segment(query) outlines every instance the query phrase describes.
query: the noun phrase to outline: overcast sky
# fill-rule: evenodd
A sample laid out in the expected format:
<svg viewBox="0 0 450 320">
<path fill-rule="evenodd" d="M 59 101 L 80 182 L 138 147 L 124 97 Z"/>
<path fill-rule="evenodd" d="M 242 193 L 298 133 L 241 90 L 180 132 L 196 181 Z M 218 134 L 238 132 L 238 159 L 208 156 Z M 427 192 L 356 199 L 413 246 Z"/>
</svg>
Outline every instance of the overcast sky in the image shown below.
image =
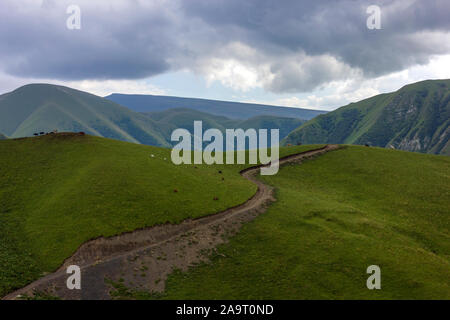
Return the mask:
<svg viewBox="0 0 450 320">
<path fill-rule="evenodd" d="M 8 92 L 26 83 L 43 82 L 62 84 L 103 96 L 113 92 L 128 93 L 147 93 L 253 102 L 327 110 L 383 92 L 393 91 L 408 83 L 426 79 L 450 78 L 450 0 L 370 0 L 313 1 L 219 0 L 103 0 L 0 0 L 0 93 Z M 77 5 L 81 11 L 81 29 L 67 29 L 67 7 Z M 381 13 L 381 29 L 368 29 L 367 24 L 369 5 L 378 5 Z"/>
</svg>

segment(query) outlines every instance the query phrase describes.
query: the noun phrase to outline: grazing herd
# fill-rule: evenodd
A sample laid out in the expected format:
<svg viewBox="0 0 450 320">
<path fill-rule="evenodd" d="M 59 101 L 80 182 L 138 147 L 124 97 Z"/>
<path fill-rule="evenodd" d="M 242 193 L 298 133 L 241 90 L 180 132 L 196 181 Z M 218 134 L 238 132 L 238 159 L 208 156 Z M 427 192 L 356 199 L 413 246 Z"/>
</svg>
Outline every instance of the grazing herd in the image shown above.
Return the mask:
<svg viewBox="0 0 450 320">
<path fill-rule="evenodd" d="M 58 130 L 54 130 L 50 132 L 40 132 L 32 134 L 35 136 L 49 135 L 52 134 L 56 134 L 58 131 Z"/>
<path fill-rule="evenodd" d="M 37 132 L 32 135 L 36 136 L 51 135 L 54 135 L 58 133 L 58 130 L 52 130 L 54 131 L 46 132 Z M 83 131 L 77 133 L 79 135 L 85 136 L 85 132 L 81 132 Z M 76 133 L 67 133 L 70 134 L 76 134 Z"/>
</svg>

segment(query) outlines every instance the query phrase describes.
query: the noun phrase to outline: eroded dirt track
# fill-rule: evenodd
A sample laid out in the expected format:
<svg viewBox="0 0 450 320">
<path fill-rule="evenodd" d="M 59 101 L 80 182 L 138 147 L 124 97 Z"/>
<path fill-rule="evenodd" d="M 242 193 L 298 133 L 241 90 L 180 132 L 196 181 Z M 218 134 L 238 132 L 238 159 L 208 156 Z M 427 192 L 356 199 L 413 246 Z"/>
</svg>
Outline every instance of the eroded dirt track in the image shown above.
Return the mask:
<svg viewBox="0 0 450 320">
<path fill-rule="evenodd" d="M 134 231 L 109 238 L 100 238 L 86 242 L 55 272 L 35 281 L 29 285 L 8 295 L 2 299 L 15 299 L 20 295 L 32 296 L 34 292 L 43 292 L 65 299 L 110 299 L 111 284 L 104 280 L 109 279 L 115 282 L 120 282 L 127 287 L 139 290 L 158 292 L 164 291 L 166 278 L 175 269 L 186 271 L 188 267 L 208 259 L 209 254 L 219 245 L 227 241 L 230 236 L 237 233 L 243 224 L 252 220 L 266 209 L 269 204 L 275 201 L 273 188 L 261 182 L 256 176 L 259 172 L 260 167 L 252 167 L 241 172 L 242 176 L 256 184 L 258 189 L 254 196 L 243 204 L 212 215 L 196 219 L 188 219 L 177 225 L 165 224 Z M 322 148 L 288 156 L 279 160 L 280 164 L 300 162 L 307 158 L 319 155 L 338 148 L 336 145 L 328 145 Z M 68 290 L 66 284 L 68 275 L 65 271 L 69 265 L 78 265 L 81 269 L 81 290 Z"/>
</svg>

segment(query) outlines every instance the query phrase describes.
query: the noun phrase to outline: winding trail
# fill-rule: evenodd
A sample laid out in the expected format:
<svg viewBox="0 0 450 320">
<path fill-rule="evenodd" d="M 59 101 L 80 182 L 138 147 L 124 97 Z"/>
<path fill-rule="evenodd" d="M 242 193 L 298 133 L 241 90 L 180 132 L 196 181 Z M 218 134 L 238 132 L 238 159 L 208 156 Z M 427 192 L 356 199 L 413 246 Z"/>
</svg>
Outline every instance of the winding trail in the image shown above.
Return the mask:
<svg viewBox="0 0 450 320">
<path fill-rule="evenodd" d="M 185 271 L 191 266 L 203 261 L 208 261 L 208 256 L 215 251 L 217 246 L 227 241 L 229 237 L 237 233 L 243 224 L 252 220 L 265 211 L 268 205 L 276 200 L 274 196 L 274 188 L 265 184 L 255 176 L 259 173 L 261 166 L 256 166 L 240 171 L 241 175 L 257 185 L 258 189 L 254 196 L 244 203 L 215 214 L 195 219 L 188 219 L 176 225 L 167 224 L 150 227 L 108 238 L 103 237 L 86 242 L 55 272 L 47 275 L 33 282 L 27 286 L 5 296 L 3 300 L 15 299 L 23 295 L 31 296 L 36 292 L 42 292 L 65 299 L 111 299 L 110 293 L 112 286 L 108 279 L 115 283 L 119 282 L 129 288 L 148 291 L 159 292 L 164 291 L 166 278 L 175 269 Z M 338 148 L 338 145 L 326 145 L 325 147 L 287 156 L 279 160 L 280 166 L 289 163 L 299 163 L 304 159 L 316 156 Z M 81 290 L 68 290 L 66 284 L 68 276 L 66 272 L 68 265 L 78 265 L 81 269 Z"/>
</svg>

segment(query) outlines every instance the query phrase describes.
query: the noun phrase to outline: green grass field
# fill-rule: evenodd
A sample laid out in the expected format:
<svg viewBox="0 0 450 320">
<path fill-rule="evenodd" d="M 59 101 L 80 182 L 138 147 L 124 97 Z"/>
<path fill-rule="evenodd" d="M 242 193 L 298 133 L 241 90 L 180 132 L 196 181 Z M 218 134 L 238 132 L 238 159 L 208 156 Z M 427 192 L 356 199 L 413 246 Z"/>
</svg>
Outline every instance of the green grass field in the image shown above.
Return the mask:
<svg viewBox="0 0 450 320">
<path fill-rule="evenodd" d="M 168 279 L 166 293 L 157 296 L 135 292 L 130 295 L 135 298 L 189 299 L 450 299 L 450 238 L 449 234 L 450 180 L 450 161 L 449 157 L 418 154 L 377 148 L 345 147 L 299 165 L 290 165 L 282 168 L 277 175 L 263 177 L 264 181 L 276 187 L 278 201 L 254 221 L 244 226 L 240 233 L 220 248 L 210 263 L 192 267 L 187 273 L 175 272 Z M 381 269 L 381 290 L 368 290 L 366 286 L 366 268 L 370 265 L 378 265 Z"/>
<path fill-rule="evenodd" d="M 41 136 L 43 137 L 0 141 L 0 296 L 23 286 L 47 272 L 52 272 L 84 242 L 100 236 L 110 236 L 144 227 L 168 222 L 177 223 L 187 218 L 193 218 L 215 213 L 244 202 L 256 192 L 256 186 L 238 175 L 245 165 L 173 165 L 170 159 L 170 150 L 89 136 Z M 281 149 L 283 155 L 305 149 L 300 146 Z"/>
</svg>

